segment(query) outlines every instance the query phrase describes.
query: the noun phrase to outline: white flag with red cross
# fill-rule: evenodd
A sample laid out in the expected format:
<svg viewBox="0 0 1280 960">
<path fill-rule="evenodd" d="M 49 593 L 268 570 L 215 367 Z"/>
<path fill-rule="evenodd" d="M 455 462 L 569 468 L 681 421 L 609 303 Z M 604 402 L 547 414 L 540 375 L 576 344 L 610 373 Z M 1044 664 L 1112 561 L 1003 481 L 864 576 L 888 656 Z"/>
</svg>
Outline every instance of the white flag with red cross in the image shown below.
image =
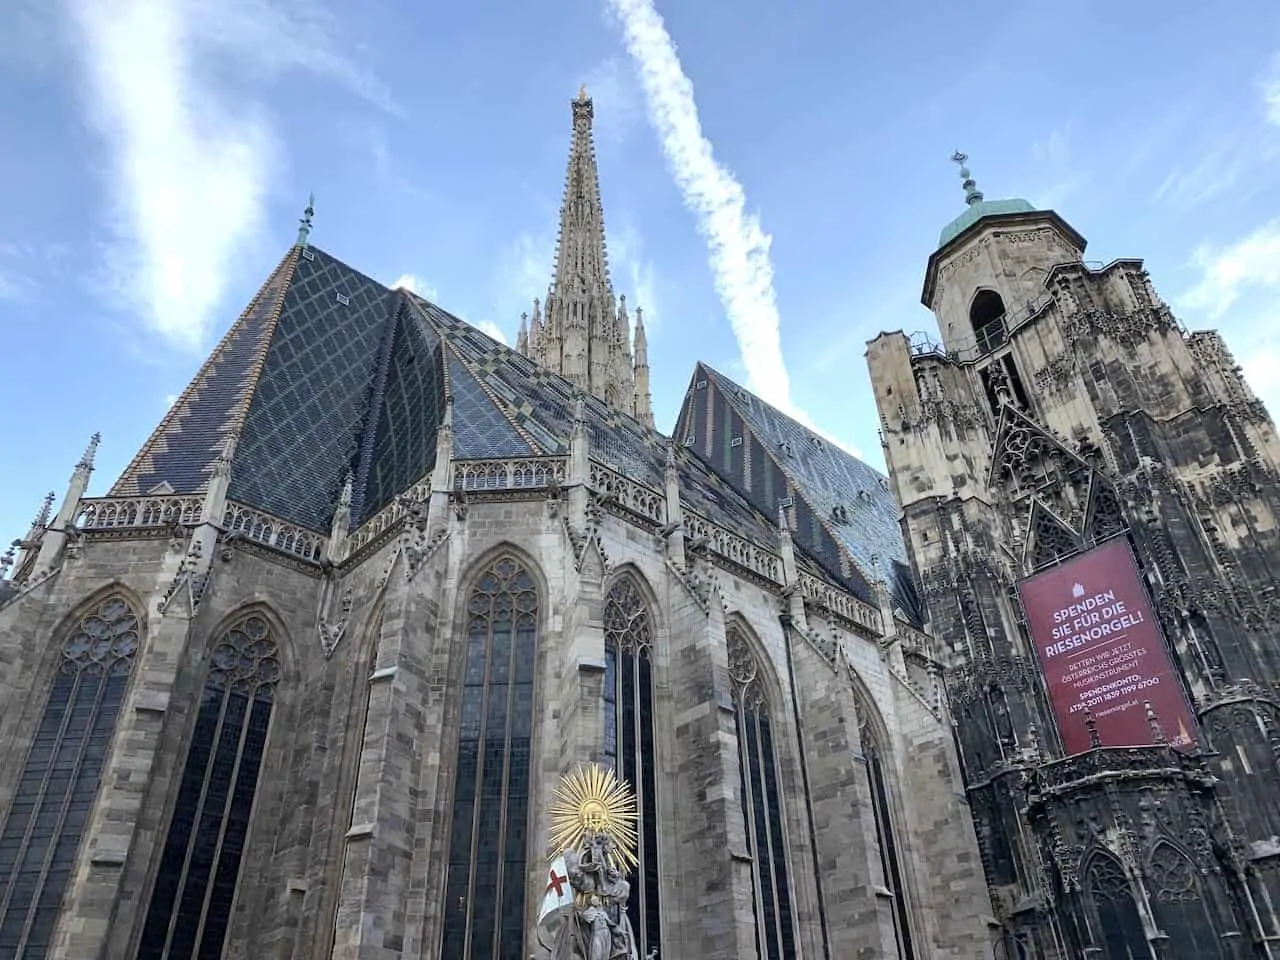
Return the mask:
<svg viewBox="0 0 1280 960">
<path fill-rule="evenodd" d="M 568 879 L 565 857 L 562 852 L 551 863 L 549 867 L 544 894 L 538 916 L 539 926 L 563 908 L 573 904 L 573 892 Z"/>
</svg>

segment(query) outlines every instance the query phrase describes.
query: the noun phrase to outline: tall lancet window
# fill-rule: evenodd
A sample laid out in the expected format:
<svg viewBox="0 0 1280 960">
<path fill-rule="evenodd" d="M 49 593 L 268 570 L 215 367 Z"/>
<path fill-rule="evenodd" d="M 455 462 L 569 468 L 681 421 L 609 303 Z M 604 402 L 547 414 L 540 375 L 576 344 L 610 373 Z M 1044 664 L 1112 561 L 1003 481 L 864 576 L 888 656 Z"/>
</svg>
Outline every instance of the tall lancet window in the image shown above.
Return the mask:
<svg viewBox="0 0 1280 960">
<path fill-rule="evenodd" d="M 533 726 L 533 692 L 539 613 L 538 595 L 531 576 L 519 561 L 506 555 L 489 566 L 468 593 L 465 660 L 444 917 L 442 960 L 523 960 L 529 830 L 531 746 Z"/>
<path fill-rule="evenodd" d="M 892 794 L 883 742 L 871 722 L 870 709 L 859 703 L 861 717 L 860 736 L 862 751 L 866 763 L 874 816 L 877 841 L 884 885 L 892 896 L 893 918 L 899 956 L 902 960 L 914 960 L 915 956 L 906 891 L 892 805 Z"/>
<path fill-rule="evenodd" d="M 256 789 L 258 785 L 280 669 L 278 645 L 266 620 L 253 612 L 235 621 L 214 643 L 183 771 L 141 938 L 138 960 L 189 960 L 220 957 L 230 919 Z"/>
<path fill-rule="evenodd" d="M 124 598 L 114 594 L 92 607 L 62 644 L 58 668 L 35 737 L 22 768 L 8 815 L 0 832 L 0 957 L 24 957 L 33 960 L 45 957 L 98 785 L 139 643 L 139 617 Z"/>
<path fill-rule="evenodd" d="M 625 574 L 608 590 L 604 610 L 606 665 L 604 696 L 606 759 L 636 791 L 638 803 L 639 866 L 634 877 L 628 911 L 642 958 L 655 949 L 661 953 L 660 878 L 657 844 L 657 776 L 653 706 L 652 620 L 647 606 L 633 577 Z"/>
<path fill-rule="evenodd" d="M 797 953 L 779 772 L 769 703 L 760 679 L 760 664 L 746 639 L 738 629 L 730 627 L 727 633 L 729 666 L 733 687 L 737 721 L 742 808 L 748 844 L 754 867 L 754 902 L 756 917 L 756 950 L 759 960 L 793 960 Z"/>
</svg>

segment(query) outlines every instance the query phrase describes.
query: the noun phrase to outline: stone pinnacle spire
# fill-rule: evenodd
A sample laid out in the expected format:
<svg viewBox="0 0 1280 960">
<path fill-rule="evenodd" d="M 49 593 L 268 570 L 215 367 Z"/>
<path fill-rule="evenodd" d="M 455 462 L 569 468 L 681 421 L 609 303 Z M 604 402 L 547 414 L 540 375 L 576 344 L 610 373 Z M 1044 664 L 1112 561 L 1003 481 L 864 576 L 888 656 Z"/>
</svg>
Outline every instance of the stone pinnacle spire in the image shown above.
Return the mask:
<svg viewBox="0 0 1280 960">
<path fill-rule="evenodd" d="M 620 310 L 610 280 L 597 164 L 592 134 L 594 106 L 584 86 L 571 103 L 573 129 L 561 209 L 554 272 L 545 304 L 536 304 L 528 323 L 527 341 L 521 336 L 521 352 L 572 382 L 575 386 L 632 415 L 644 415 L 636 407 L 635 371 L 631 354 L 630 327 L 624 304 Z"/>
<path fill-rule="evenodd" d="M 609 281 L 604 226 L 597 165 L 592 134 L 593 105 L 584 85 L 572 103 L 573 133 L 560 215 L 555 268 L 551 293 L 567 294 L 577 292 L 584 287 L 612 293 Z"/>
</svg>

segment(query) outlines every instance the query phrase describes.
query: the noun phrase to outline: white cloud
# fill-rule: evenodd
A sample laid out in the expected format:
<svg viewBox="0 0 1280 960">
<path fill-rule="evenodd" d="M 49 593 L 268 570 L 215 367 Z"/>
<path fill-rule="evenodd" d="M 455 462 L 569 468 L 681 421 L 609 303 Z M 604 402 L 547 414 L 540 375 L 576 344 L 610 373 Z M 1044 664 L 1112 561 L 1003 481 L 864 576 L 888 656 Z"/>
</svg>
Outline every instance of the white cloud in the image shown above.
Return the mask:
<svg viewBox="0 0 1280 960">
<path fill-rule="evenodd" d="M 143 312 L 146 324 L 179 347 L 199 348 L 225 289 L 234 254 L 256 235 L 280 150 L 268 117 L 252 95 L 251 85 L 290 71 L 303 71 L 336 83 L 384 110 L 393 106 L 384 88 L 342 54 L 337 25 L 314 0 L 67 0 L 75 37 L 70 46 L 81 65 L 89 119 L 107 145 L 109 188 L 114 206 L 114 244 L 106 258 L 116 292 Z"/>
<path fill-rule="evenodd" d="M 1261 94 L 1266 117 L 1270 124 L 1280 126 L 1280 54 L 1271 61 L 1270 69 L 1260 81 Z"/>
<path fill-rule="evenodd" d="M 496 324 L 489 320 L 485 320 L 473 325 L 479 330 L 495 340 L 505 345 L 509 345 L 506 335 Z"/>
<path fill-rule="evenodd" d="M 434 303 L 438 297 L 438 291 L 435 287 L 413 274 L 403 273 L 391 285 L 392 289 L 402 288 Z"/>
<path fill-rule="evenodd" d="M 1275 218 L 1233 244 L 1217 247 L 1202 245 L 1192 255 L 1191 264 L 1200 274 L 1199 281 L 1174 301 L 1177 306 L 1210 322 L 1221 320 L 1222 333 L 1240 362 L 1247 381 L 1274 416 L 1280 413 L 1280 312 L 1274 306 L 1275 295 L 1280 289 L 1280 218 Z"/>
<path fill-rule="evenodd" d="M 1181 305 L 1216 319 L 1252 288 L 1280 286 L 1280 217 L 1260 227 L 1236 243 L 1224 247 L 1200 246 L 1192 254 L 1192 263 L 1201 273 L 1200 281 L 1180 298 Z"/>
<path fill-rule="evenodd" d="M 594 107 L 593 134 L 597 143 L 607 147 L 618 146 L 627 138 L 643 115 L 640 93 L 621 59 L 614 57 L 601 62 L 587 72 L 584 82 Z"/>
<path fill-rule="evenodd" d="M 611 231 L 608 237 L 608 246 L 612 283 L 615 293 L 627 296 L 628 309 L 633 321 L 636 307 L 643 309 L 646 329 L 651 337 L 662 317 L 658 294 L 658 285 L 654 263 L 645 257 L 643 238 L 633 224 L 625 223 L 622 228 Z"/>
<path fill-rule="evenodd" d="M 490 309 L 483 311 L 509 319 L 515 324 L 521 313 L 532 313 L 532 302 L 535 298 L 544 299 L 552 276 L 555 241 L 555 232 L 539 234 L 525 232 L 519 235 L 502 253 L 490 282 L 492 301 Z"/>
<path fill-rule="evenodd" d="M 716 161 L 711 144 L 703 135 L 690 81 L 683 71 L 673 42 L 651 0 L 607 0 L 623 27 L 626 46 L 638 69 L 650 119 L 677 184 L 708 245 L 715 285 L 737 340 L 749 386 L 765 400 L 791 414 L 801 416 L 792 406 L 789 378 L 782 357 L 780 326 L 769 253 L 771 238 L 762 228 L 758 215 L 747 212 L 745 192 L 729 170 Z"/>
<path fill-rule="evenodd" d="M 1280 159 L 1280 136 L 1275 128 L 1280 126 L 1280 55 L 1276 55 L 1256 83 L 1258 101 L 1233 106 L 1215 102 L 1194 120 L 1198 139 L 1183 138 L 1173 153 L 1180 158 L 1187 158 L 1168 173 L 1155 192 L 1154 200 L 1189 206 L 1199 204 L 1234 190 L 1236 203 L 1243 201 L 1273 180 L 1275 165 Z M 1265 122 L 1258 123 L 1259 105 Z"/>
<path fill-rule="evenodd" d="M 163 402 L 166 409 L 171 408 L 176 402 L 179 395 L 174 393 L 164 395 Z"/>
</svg>

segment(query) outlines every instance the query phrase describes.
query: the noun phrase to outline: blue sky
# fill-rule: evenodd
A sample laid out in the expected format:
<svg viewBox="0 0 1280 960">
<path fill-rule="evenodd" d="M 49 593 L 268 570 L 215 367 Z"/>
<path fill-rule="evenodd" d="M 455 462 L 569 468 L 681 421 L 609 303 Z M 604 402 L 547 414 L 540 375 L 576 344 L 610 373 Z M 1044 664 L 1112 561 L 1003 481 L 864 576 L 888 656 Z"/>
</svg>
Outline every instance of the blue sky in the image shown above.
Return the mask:
<svg viewBox="0 0 1280 960">
<path fill-rule="evenodd" d="M 480 0 L 459 4 L 381 0 L 10 0 L 0 6 L 0 183 L 0 406 L 0 540 L 23 534 L 45 491 L 61 491 L 91 432 L 104 433 L 91 493 L 104 492 L 289 245 L 309 190 L 317 195 L 314 243 L 389 284 L 403 277 L 449 310 L 514 340 L 521 310 L 547 287 L 570 129 L 569 101 L 584 80 L 596 100 L 597 144 L 616 291 L 647 310 L 656 422 L 669 430 L 695 360 L 705 359 L 881 465 L 863 343 L 882 329 L 934 330 L 919 297 L 924 265 L 942 225 L 964 208 L 951 153 L 961 147 L 988 199 L 1015 195 L 1058 210 L 1091 241 L 1088 258 L 1145 257 L 1158 290 L 1190 327 L 1218 326 L 1274 411 L 1280 399 L 1280 8 L 1271 0 L 1216 3 L 988 2 L 867 5 L 828 0 Z"/>
</svg>

